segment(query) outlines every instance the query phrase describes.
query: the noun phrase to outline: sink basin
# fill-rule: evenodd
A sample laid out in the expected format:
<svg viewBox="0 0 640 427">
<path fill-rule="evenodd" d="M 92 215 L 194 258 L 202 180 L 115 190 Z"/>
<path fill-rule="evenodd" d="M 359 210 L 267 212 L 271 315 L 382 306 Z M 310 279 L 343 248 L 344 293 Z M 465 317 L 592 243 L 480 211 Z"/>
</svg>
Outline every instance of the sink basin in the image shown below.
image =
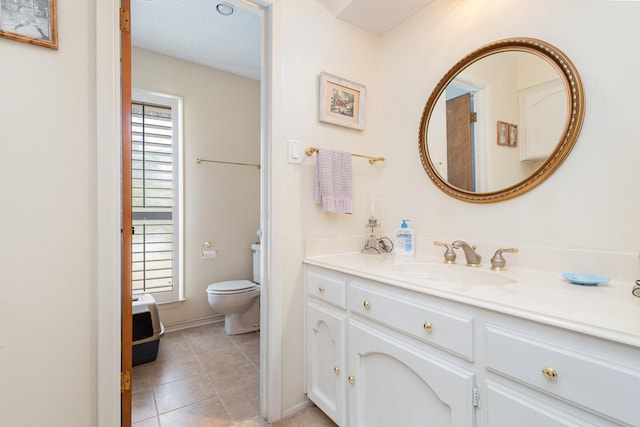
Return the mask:
<svg viewBox="0 0 640 427">
<path fill-rule="evenodd" d="M 416 279 L 423 279 L 448 282 L 463 285 L 504 285 L 517 282 L 513 278 L 503 275 L 499 272 L 480 270 L 474 267 L 431 263 L 409 263 L 393 264 L 391 267 L 392 271 Z"/>
</svg>

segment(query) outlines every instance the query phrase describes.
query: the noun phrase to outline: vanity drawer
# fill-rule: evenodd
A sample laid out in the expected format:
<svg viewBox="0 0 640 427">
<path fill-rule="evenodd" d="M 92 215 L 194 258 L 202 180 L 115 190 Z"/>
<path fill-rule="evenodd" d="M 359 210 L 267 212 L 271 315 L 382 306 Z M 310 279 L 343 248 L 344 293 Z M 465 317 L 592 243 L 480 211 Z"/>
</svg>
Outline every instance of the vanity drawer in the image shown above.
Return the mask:
<svg viewBox="0 0 640 427">
<path fill-rule="evenodd" d="M 462 357 L 467 360 L 473 361 L 473 318 L 448 312 L 429 305 L 426 296 L 419 294 L 414 294 L 401 296 L 374 289 L 362 284 L 350 284 L 349 291 L 350 310 L 368 318 L 396 329 L 410 336 Z"/>
<path fill-rule="evenodd" d="M 314 298 L 336 306 L 346 310 L 347 307 L 347 281 L 345 277 L 337 274 L 325 274 L 313 271 L 309 271 L 307 274 L 306 287 L 308 295 Z"/>
<path fill-rule="evenodd" d="M 546 392 L 624 422 L 635 426 L 640 418 L 640 370 L 614 363 L 592 354 L 576 351 L 566 347 L 561 342 L 553 342 L 523 335 L 517 332 L 493 325 L 487 325 L 487 363 L 490 370 Z"/>
</svg>

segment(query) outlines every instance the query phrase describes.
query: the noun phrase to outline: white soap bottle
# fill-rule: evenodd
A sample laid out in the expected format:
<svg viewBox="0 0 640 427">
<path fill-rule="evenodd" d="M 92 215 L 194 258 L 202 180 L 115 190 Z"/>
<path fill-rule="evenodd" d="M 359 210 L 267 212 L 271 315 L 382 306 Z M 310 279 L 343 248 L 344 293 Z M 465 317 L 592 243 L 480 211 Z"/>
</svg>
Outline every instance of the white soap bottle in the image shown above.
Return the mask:
<svg viewBox="0 0 640 427">
<path fill-rule="evenodd" d="M 413 256 L 415 251 L 414 240 L 414 234 L 412 229 L 408 228 L 407 222 L 410 220 L 402 220 L 401 228 L 396 231 L 395 240 L 395 254 L 402 256 Z"/>
</svg>

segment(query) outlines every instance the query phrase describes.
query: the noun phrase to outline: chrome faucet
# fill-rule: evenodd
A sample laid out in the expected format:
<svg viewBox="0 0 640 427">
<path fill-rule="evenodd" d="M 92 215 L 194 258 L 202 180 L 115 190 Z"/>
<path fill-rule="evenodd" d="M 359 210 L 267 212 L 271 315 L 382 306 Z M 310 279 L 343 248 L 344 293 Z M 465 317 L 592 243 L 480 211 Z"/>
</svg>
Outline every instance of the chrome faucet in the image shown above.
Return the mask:
<svg viewBox="0 0 640 427">
<path fill-rule="evenodd" d="M 481 256 L 475 252 L 476 246 L 471 246 L 467 243 L 458 239 L 451 244 L 453 248 L 457 249 L 462 248 L 465 254 L 467 266 L 471 266 L 476 267 L 480 266 L 481 260 Z"/>
</svg>

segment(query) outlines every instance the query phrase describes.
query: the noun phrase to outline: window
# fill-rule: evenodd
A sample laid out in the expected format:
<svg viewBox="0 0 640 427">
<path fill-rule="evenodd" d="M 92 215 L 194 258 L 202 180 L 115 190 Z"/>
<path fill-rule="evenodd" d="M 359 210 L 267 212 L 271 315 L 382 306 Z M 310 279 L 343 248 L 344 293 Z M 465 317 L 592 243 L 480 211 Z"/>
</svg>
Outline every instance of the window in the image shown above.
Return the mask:
<svg viewBox="0 0 640 427">
<path fill-rule="evenodd" d="M 132 284 L 133 294 L 152 293 L 158 303 L 177 301 L 183 298 L 182 275 L 182 183 L 181 122 L 181 98 L 134 89 L 132 95 L 132 215 L 134 231 L 132 249 Z"/>
</svg>

